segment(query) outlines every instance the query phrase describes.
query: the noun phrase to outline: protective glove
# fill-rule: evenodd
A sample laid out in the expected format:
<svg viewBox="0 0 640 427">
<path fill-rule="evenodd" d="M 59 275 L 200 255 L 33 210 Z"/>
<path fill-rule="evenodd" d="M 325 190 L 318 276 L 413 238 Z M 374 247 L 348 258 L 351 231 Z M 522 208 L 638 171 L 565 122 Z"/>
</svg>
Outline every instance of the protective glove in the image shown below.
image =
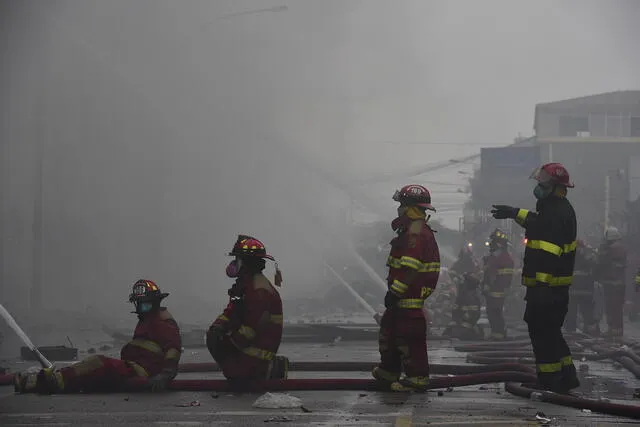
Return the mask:
<svg viewBox="0 0 640 427">
<path fill-rule="evenodd" d="M 388 291 L 387 292 L 384 299 L 384 304 L 387 309 L 394 308 L 396 303 L 399 299 L 400 298 L 393 293 L 394 292 Z"/>
<path fill-rule="evenodd" d="M 493 209 L 490 211 L 495 219 L 513 219 L 517 216 L 519 209 L 517 208 L 506 205 L 492 205 Z"/>
<path fill-rule="evenodd" d="M 170 373 L 164 371 L 148 379 L 148 382 L 151 388 L 151 391 L 154 392 L 164 391 L 167 387 L 168 383 L 174 376 Z"/>
</svg>

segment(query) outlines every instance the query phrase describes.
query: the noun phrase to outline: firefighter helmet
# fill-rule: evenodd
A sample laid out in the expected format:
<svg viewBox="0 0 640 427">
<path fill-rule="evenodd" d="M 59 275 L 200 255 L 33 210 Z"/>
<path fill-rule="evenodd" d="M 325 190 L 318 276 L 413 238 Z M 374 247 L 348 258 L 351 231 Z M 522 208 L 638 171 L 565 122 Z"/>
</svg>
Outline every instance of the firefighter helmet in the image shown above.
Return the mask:
<svg viewBox="0 0 640 427">
<path fill-rule="evenodd" d="M 267 259 L 275 261 L 274 257 L 266 253 L 266 249 L 263 243 L 254 237 L 246 235 L 239 235 L 238 238 L 231 251 L 228 255 L 242 257 L 253 257 Z"/>
<path fill-rule="evenodd" d="M 169 295 L 169 293 L 163 293 L 157 285 L 156 283 L 150 280 L 140 279 L 133 285 L 132 292 L 129 297 L 129 302 L 134 303 L 148 302 L 158 300 L 158 301 L 163 299 Z"/>
<path fill-rule="evenodd" d="M 509 241 L 508 235 L 503 231 L 498 228 L 496 228 L 489 237 L 489 239 L 497 242 L 498 243 L 507 244 Z"/>
<path fill-rule="evenodd" d="M 555 184 L 562 185 L 569 188 L 573 188 L 574 184 L 571 182 L 569 174 L 566 168 L 561 163 L 547 163 L 536 168 L 529 177 L 536 180 L 542 184 Z"/>
<path fill-rule="evenodd" d="M 429 210 L 436 211 L 431 204 L 431 196 L 429 190 L 424 186 L 415 184 L 411 184 L 403 187 L 395 192 L 393 196 L 393 200 L 407 206 L 418 206 Z"/>
</svg>

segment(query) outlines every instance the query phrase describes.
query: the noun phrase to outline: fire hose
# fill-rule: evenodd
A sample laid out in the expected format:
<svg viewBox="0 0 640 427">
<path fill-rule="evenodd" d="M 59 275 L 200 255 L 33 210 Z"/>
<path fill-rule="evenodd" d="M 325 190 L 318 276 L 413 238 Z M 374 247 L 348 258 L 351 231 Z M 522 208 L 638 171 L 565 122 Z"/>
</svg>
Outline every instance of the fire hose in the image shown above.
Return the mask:
<svg viewBox="0 0 640 427">
<path fill-rule="evenodd" d="M 506 382 L 505 389 L 509 392 L 520 397 L 531 398 L 532 393 L 538 393 L 538 399 L 545 402 L 581 409 L 588 409 L 595 412 L 640 419 L 640 406 L 619 404 L 606 401 L 585 398 L 532 389 L 523 384 L 519 385 L 514 382 Z M 456 346 L 455 350 L 468 352 L 467 361 L 474 363 L 501 366 L 505 363 L 516 361 L 520 363 L 524 362 L 535 363 L 529 342 L 523 341 L 519 343 L 511 342 L 481 343 Z M 638 378 L 640 373 L 640 357 L 632 349 L 608 348 L 600 345 L 600 340 L 590 338 L 572 343 L 572 347 L 578 347 L 580 351 L 572 354 L 575 358 L 583 358 L 583 360 L 598 360 L 611 359 L 617 362 L 632 373 Z M 587 348 L 596 353 L 583 353 Z"/>
</svg>

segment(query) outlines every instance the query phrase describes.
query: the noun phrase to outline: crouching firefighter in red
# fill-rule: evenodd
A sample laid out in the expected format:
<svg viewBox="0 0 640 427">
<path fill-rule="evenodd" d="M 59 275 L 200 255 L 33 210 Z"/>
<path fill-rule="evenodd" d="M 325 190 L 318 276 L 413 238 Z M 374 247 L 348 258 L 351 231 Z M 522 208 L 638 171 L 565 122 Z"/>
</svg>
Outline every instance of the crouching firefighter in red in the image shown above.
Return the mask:
<svg viewBox="0 0 640 427">
<path fill-rule="evenodd" d="M 526 305 L 524 320 L 528 326 L 528 330 L 536 361 L 538 382 L 529 386 L 559 392 L 566 392 L 580 385 L 569 347 L 562 334 L 562 327 L 569 306 L 569 288 L 572 283 L 576 251 L 576 243 L 577 223 L 574 209 L 566 197 L 567 189 L 574 187 L 564 166 L 558 163 L 547 163 L 536 169 L 530 177 L 538 181 L 533 193 L 537 200 L 535 212 L 504 205 L 494 205 L 491 212 L 496 219 L 512 218 L 525 229 L 526 246 L 524 256 L 522 275 L 522 284 L 527 288 L 525 297 Z"/>
<path fill-rule="evenodd" d="M 282 300 L 277 290 L 264 275 L 265 259 L 275 261 L 273 257 L 267 254 L 265 247 L 260 241 L 250 236 L 240 235 L 229 255 L 236 257 L 229 264 L 226 270 L 226 276 L 237 279 L 228 292 L 230 298 L 226 309 L 214 322 L 209 329 L 206 337 L 208 350 L 221 368 L 224 375 L 228 380 L 241 382 L 251 380 L 286 379 L 288 371 L 288 358 L 276 355 L 281 342 L 283 326 L 283 317 Z M 282 279 L 276 263 L 275 285 L 280 287 Z"/>
<path fill-rule="evenodd" d="M 391 250 L 387 264 L 389 268 L 388 281 L 388 291 L 385 297 L 385 311 L 380 322 L 379 347 L 382 362 L 372 370 L 373 377 L 380 381 L 389 382 L 393 391 L 425 390 L 428 385 L 429 379 L 429 367 L 426 340 L 426 320 L 423 310 L 424 302 L 432 293 L 436 286 L 440 270 L 440 256 L 434 233 L 427 223 L 426 210 L 436 211 L 431 204 L 430 192 L 424 187 L 419 185 L 408 185 L 395 193 L 393 200 L 400 203 L 398 210 L 398 216 L 392 223 L 392 227 L 399 235 L 391 241 Z M 403 369 L 406 376 L 400 379 Z"/>
<path fill-rule="evenodd" d="M 161 301 L 170 294 L 162 292 L 152 280 L 139 280 L 133 286 L 129 301 L 133 303 L 139 320 L 133 334 L 133 338 L 122 348 L 120 360 L 96 354 L 70 366 L 58 370 L 44 369 L 36 374 L 16 375 L 15 385 L 16 391 L 23 393 L 31 392 L 48 393 L 66 393 L 98 391 L 113 391 L 122 390 L 130 379 L 139 377 L 146 378 L 152 391 L 162 391 L 176 375 L 182 347 L 179 327 L 167 309 L 160 306 Z"/>
<path fill-rule="evenodd" d="M 486 300 L 486 311 L 491 330 L 490 339 L 497 340 L 502 340 L 506 338 L 506 325 L 503 312 L 504 306 L 505 294 L 511 285 L 514 272 L 514 263 L 512 258 L 508 251 L 508 246 L 509 242 L 508 237 L 502 230 L 496 228 L 489 238 L 489 250 L 490 254 L 484 258 L 484 262 L 485 268 L 483 280 L 483 290 Z"/>
</svg>

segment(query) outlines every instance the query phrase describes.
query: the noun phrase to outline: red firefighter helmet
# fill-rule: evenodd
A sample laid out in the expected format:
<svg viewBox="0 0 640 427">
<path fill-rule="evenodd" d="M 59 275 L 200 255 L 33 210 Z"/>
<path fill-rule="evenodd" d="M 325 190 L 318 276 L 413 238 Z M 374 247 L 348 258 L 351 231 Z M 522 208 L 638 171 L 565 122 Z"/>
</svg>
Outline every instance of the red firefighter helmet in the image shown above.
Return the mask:
<svg viewBox="0 0 640 427">
<path fill-rule="evenodd" d="M 575 185 L 571 182 L 569 174 L 566 168 L 561 163 L 547 163 L 535 169 L 529 178 L 534 179 L 543 184 L 559 184 L 572 189 Z"/>
<path fill-rule="evenodd" d="M 407 206 L 418 206 L 429 210 L 436 211 L 431 204 L 431 196 L 429 190 L 424 186 L 415 184 L 411 184 L 403 187 L 395 192 L 393 196 L 393 200 Z"/>
<path fill-rule="evenodd" d="M 150 280 L 140 279 L 133 285 L 132 292 L 129 297 L 129 302 L 133 303 L 148 302 L 148 301 L 161 300 L 169 295 L 169 293 L 163 293 L 157 285 L 156 283 Z"/>
<path fill-rule="evenodd" d="M 266 253 L 266 249 L 263 243 L 254 237 L 246 235 L 239 235 L 238 238 L 231 251 L 228 255 L 242 257 L 254 257 L 272 260 L 275 261 L 274 257 Z"/>
</svg>

